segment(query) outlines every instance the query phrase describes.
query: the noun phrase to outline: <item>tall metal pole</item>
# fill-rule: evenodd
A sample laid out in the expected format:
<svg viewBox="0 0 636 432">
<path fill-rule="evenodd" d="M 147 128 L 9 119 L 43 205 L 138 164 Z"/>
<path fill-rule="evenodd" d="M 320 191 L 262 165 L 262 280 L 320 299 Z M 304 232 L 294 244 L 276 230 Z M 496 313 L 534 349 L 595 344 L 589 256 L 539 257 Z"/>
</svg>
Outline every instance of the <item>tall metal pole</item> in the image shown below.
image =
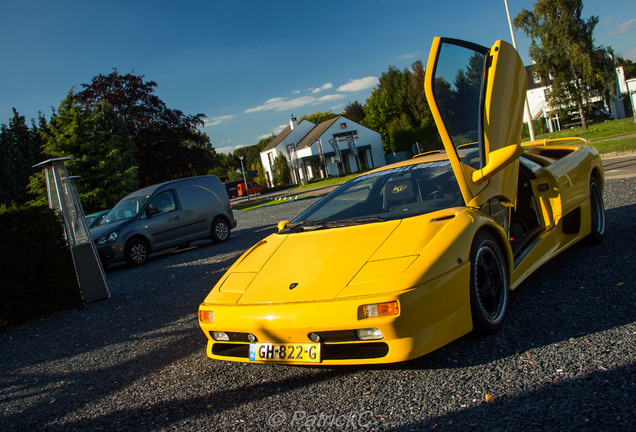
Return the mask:
<svg viewBox="0 0 636 432">
<path fill-rule="evenodd" d="M 526 93 L 525 100 L 525 113 L 526 119 L 528 123 L 530 137 L 531 141 L 535 141 L 535 134 L 533 125 L 532 121 L 532 117 L 528 100 Z M 508 1 L 504 0 L 508 19 L 511 36 L 514 48 L 518 51 L 517 48 L 516 39 L 514 34 L 513 27 L 509 10 Z"/>
<path fill-rule="evenodd" d="M 243 175 L 245 188 L 247 196 L 247 200 L 249 201 L 250 199 L 248 187 L 246 180 L 246 176 L 244 168 L 243 161 L 244 156 L 239 156 L 239 158 L 241 162 L 241 167 Z"/>
</svg>

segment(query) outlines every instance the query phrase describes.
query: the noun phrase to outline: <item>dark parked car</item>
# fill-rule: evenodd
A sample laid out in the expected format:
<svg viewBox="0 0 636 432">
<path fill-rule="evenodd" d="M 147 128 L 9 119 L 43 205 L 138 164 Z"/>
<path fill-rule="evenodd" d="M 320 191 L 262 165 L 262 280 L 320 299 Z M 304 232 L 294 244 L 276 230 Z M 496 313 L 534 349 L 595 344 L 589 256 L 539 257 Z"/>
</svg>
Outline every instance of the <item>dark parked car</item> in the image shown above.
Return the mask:
<svg viewBox="0 0 636 432">
<path fill-rule="evenodd" d="M 85 219 L 89 229 L 94 227 L 98 225 L 103 221 L 104 217 L 108 214 L 110 210 L 105 210 L 99 212 L 93 213 L 85 216 Z"/>
<path fill-rule="evenodd" d="M 130 265 L 140 265 L 145 263 L 152 252 L 177 246 L 184 246 L 195 240 L 210 238 L 215 242 L 224 242 L 230 238 L 230 230 L 238 225 L 232 213 L 225 187 L 215 175 L 186 178 L 150 186 L 132 193 L 122 199 L 106 216 L 100 225 L 90 230 L 101 260 L 105 264 L 123 259 Z"/>
</svg>

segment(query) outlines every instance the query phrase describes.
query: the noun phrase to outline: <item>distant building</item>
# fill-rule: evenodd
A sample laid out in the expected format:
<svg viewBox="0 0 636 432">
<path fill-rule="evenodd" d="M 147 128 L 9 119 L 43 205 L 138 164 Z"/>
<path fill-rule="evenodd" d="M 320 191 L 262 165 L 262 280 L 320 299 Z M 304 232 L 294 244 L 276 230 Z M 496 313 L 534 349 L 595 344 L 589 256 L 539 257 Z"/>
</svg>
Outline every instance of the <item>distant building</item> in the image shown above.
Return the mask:
<svg viewBox="0 0 636 432">
<path fill-rule="evenodd" d="M 526 66 L 526 71 L 528 79 L 527 99 L 533 121 L 543 117 L 546 128 L 549 132 L 575 126 L 580 126 L 580 118 L 578 123 L 569 119 L 565 119 L 559 118 L 557 111 L 558 107 L 552 107 L 547 100 L 546 91 L 549 90 L 549 86 L 543 86 L 538 76 L 534 71 L 534 65 Z M 622 94 L 626 93 L 626 88 L 624 75 L 622 67 L 617 67 L 616 72 L 617 89 L 616 96 L 610 101 L 605 101 L 603 95 L 599 94 L 593 97 L 590 102 L 597 107 L 596 113 L 601 114 L 601 110 L 609 116 L 610 112 L 614 119 L 625 118 L 626 115 L 624 107 Z M 524 116 L 524 123 L 527 119 Z"/>
<path fill-rule="evenodd" d="M 292 116 L 290 124 L 261 151 L 261 159 L 269 185 L 277 184 L 274 173 L 274 160 L 279 154 L 283 154 L 289 163 L 292 175 L 292 182 L 296 184 L 304 183 L 305 181 L 358 172 L 386 165 L 380 134 L 345 117 L 339 116 L 316 125 L 306 120 L 299 122 Z"/>
</svg>

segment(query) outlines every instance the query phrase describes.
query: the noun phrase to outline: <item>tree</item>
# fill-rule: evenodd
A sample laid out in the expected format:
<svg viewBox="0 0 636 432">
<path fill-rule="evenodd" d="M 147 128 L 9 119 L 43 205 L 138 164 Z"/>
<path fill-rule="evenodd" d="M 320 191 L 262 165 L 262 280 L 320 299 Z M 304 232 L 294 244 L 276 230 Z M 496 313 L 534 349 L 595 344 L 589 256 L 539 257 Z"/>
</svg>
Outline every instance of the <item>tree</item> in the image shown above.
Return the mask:
<svg viewBox="0 0 636 432">
<path fill-rule="evenodd" d="M 305 115 L 301 116 L 299 120 L 307 120 L 317 125 L 325 121 L 329 120 L 338 116 L 340 114 L 336 114 L 331 111 L 327 112 L 316 112 L 310 115 Z"/>
<path fill-rule="evenodd" d="M 523 30 L 531 40 L 529 55 L 536 63 L 535 69 L 544 85 L 551 86 L 547 96 L 552 107 L 576 107 L 581 118 L 583 128 L 587 128 L 587 114 L 585 109 L 594 93 L 594 89 L 604 94 L 612 91 L 613 73 L 609 76 L 605 66 L 608 53 L 606 49 L 594 47 L 593 30 L 600 19 L 595 15 L 586 20 L 581 18 L 583 5 L 581 0 L 536 0 L 533 12 L 523 9 L 514 19 L 515 26 Z"/>
<path fill-rule="evenodd" d="M 275 183 L 280 184 L 284 184 L 286 185 L 291 184 L 291 172 L 286 158 L 284 154 L 280 153 L 274 160 L 274 178 Z"/>
<path fill-rule="evenodd" d="M 424 124 L 428 124 L 432 116 L 425 97 L 424 82 L 425 73 L 421 60 L 412 64 L 411 70 L 400 70 L 390 65 L 388 70 L 381 75 L 378 87 L 374 89 L 365 104 L 363 124 L 381 134 L 385 152 L 390 152 L 397 147 L 391 143 L 391 135 L 395 135 L 398 130 L 419 128 Z M 403 147 L 402 143 L 399 147 Z"/>
<path fill-rule="evenodd" d="M 346 118 L 358 123 L 362 123 L 365 117 L 364 107 L 357 101 L 348 104 L 345 108 L 344 114 L 343 114 Z"/>
<path fill-rule="evenodd" d="M 118 116 L 111 105 L 106 101 L 94 106 L 91 112 L 78 103 L 71 90 L 50 120 L 49 130 L 42 133 L 44 142 L 43 151 L 48 157 L 74 157 L 65 163 L 70 175 L 79 176 L 75 183 L 82 205 L 87 213 L 112 207 L 124 196 L 138 188 L 137 175 L 133 147 L 125 124 Z M 35 201 L 45 201 L 46 191 L 41 171 L 31 178 L 30 188 L 38 197 Z"/>
<path fill-rule="evenodd" d="M 625 77 L 625 79 L 629 79 L 636 78 L 636 63 L 628 59 L 624 59 L 622 56 L 617 56 L 616 61 L 616 66 L 623 66 Z"/>
<path fill-rule="evenodd" d="M 218 159 L 206 134 L 199 132 L 198 128 L 203 126 L 205 118 L 204 114 L 186 115 L 181 111 L 167 108 L 164 102 L 153 93 L 158 84 L 153 81 L 144 81 L 144 77 L 131 74 L 122 75 L 115 69 L 108 75 L 97 75 L 90 84 L 82 84 L 83 90 L 76 95 L 77 101 L 91 111 L 103 100 L 107 100 L 126 125 L 135 146 L 135 157 L 137 161 L 139 182 L 142 186 L 173 179 L 209 172 Z"/>
<path fill-rule="evenodd" d="M 18 111 L 13 107 L 13 115 L 8 126 L 3 123 L 0 127 L 0 173 L 0 203 L 8 204 L 13 203 L 20 205 L 26 203 L 30 198 L 27 191 L 30 176 L 34 170 L 32 166 L 42 161 L 43 157 L 41 151 L 42 141 L 38 132 L 38 128 L 33 121 L 30 129 L 26 124 L 25 117 L 19 115 Z M 39 120 L 41 126 L 46 129 L 46 121 L 41 114 Z"/>
</svg>

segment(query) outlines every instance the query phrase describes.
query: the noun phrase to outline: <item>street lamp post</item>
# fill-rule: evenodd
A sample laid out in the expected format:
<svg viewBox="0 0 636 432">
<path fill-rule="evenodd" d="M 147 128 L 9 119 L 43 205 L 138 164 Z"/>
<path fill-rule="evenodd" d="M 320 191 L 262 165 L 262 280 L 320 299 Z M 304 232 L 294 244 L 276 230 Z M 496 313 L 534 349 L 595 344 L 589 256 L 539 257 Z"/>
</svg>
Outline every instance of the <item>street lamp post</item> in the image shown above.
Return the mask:
<svg viewBox="0 0 636 432">
<path fill-rule="evenodd" d="M 529 132 L 531 141 L 535 141 L 535 134 L 533 125 L 532 120 L 532 114 L 530 111 L 530 107 L 526 93 L 525 100 L 525 107 L 526 119 L 528 122 Z M 509 10 L 508 1 L 504 0 L 508 19 L 512 41 L 514 47 L 518 52 L 517 48 L 516 39 L 514 34 L 513 27 Z"/>
<path fill-rule="evenodd" d="M 242 154 L 239 158 L 241 162 L 241 170 L 243 174 L 245 189 L 247 196 L 247 200 L 249 201 L 250 199 L 248 187 L 246 180 L 246 176 L 243 163 L 244 156 Z"/>
</svg>

